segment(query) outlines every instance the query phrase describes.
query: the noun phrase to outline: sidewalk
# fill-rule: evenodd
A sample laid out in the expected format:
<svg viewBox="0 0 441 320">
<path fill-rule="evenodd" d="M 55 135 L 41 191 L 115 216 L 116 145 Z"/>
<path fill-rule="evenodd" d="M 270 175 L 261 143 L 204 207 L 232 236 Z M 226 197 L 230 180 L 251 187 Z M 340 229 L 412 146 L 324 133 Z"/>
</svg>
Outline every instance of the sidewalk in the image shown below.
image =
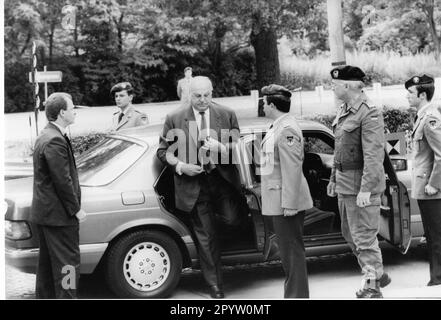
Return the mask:
<svg viewBox="0 0 441 320">
<path fill-rule="evenodd" d="M 403 299 L 441 299 L 441 285 L 436 286 L 429 286 L 431 287 L 425 286 L 412 288 L 408 288 L 394 289 L 389 290 L 388 291 L 386 287 L 383 291 L 384 298 L 388 299 L 396 299 L 394 298 Z"/>
</svg>

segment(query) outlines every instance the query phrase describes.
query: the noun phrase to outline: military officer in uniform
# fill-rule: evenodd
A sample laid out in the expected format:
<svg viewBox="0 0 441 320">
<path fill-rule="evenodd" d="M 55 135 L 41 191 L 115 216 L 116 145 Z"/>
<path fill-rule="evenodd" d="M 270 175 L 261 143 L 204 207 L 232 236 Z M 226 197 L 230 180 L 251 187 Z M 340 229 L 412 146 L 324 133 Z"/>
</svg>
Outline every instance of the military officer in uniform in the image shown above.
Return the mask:
<svg viewBox="0 0 441 320">
<path fill-rule="evenodd" d="M 261 177 L 262 185 L 262 215 L 273 216 L 273 223 L 285 275 L 284 298 L 309 298 L 309 293 L 303 234 L 305 210 L 312 208 L 313 204 L 308 185 L 302 170 L 304 156 L 303 139 L 302 132 L 293 115 L 289 114 L 291 92 L 280 85 L 272 85 L 263 87 L 261 91 L 263 96 L 265 116 L 274 120 L 274 121 L 262 142 Z"/>
<path fill-rule="evenodd" d="M 362 288 L 355 294 L 359 298 L 383 298 L 380 289 L 390 283 L 390 278 L 383 270 L 382 255 L 378 244 L 377 235 L 379 230 L 380 200 L 381 193 L 385 190 L 385 175 L 383 166 L 385 137 L 384 136 L 384 124 L 382 112 L 369 101 L 363 90 L 365 74 L 359 67 L 345 66 L 332 69 L 331 73 L 334 93 L 337 99 L 343 102 L 332 125 L 335 135 L 335 146 L 334 163 L 327 192 L 330 197 L 338 196 L 338 204 L 340 213 L 342 233 L 357 258 L 363 274 Z"/>
<path fill-rule="evenodd" d="M 132 104 L 134 90 L 130 83 L 126 82 L 122 82 L 117 84 L 113 86 L 110 92 L 114 98 L 116 104 L 120 110 L 114 113 L 113 117 L 113 121 L 112 130 L 117 131 L 123 129 L 145 125 L 149 123 L 147 115 L 135 109 Z"/>
<path fill-rule="evenodd" d="M 434 84 L 434 79 L 426 75 L 415 76 L 405 82 L 405 87 L 408 91 L 407 98 L 411 107 L 417 108 L 417 115 L 412 134 L 414 154 L 412 177 L 412 197 L 417 200 L 421 215 L 427 243 L 430 267 L 430 280 L 427 285 L 430 286 L 441 284 L 441 107 L 432 102 L 435 89 Z"/>
</svg>

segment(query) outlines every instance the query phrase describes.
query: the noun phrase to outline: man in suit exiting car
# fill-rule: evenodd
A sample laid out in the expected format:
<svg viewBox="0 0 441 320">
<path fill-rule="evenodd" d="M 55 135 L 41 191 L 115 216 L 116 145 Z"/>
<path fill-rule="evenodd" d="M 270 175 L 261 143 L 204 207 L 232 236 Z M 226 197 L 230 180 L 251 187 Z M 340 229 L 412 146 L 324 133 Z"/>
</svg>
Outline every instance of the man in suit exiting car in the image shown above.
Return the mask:
<svg viewBox="0 0 441 320">
<path fill-rule="evenodd" d="M 210 293 L 213 298 L 224 298 L 219 245 L 215 227 L 215 213 L 218 213 L 224 224 L 235 226 L 239 224 L 238 214 L 242 206 L 238 197 L 241 193 L 239 176 L 237 168 L 231 161 L 231 152 L 240 135 L 238 122 L 235 113 L 231 110 L 212 101 L 212 84 L 208 77 L 197 76 L 193 78 L 190 89 L 190 103 L 167 115 L 157 155 L 160 160 L 174 171 L 175 200 L 177 209 L 189 214 L 197 242 L 198 251 L 203 275 L 210 288 Z"/>
</svg>

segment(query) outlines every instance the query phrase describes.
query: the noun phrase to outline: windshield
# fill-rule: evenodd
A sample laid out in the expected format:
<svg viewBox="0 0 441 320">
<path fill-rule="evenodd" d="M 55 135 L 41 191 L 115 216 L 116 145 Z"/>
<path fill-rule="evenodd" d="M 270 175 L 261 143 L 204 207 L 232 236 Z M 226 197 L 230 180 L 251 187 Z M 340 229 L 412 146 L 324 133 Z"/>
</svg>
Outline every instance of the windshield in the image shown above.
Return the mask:
<svg viewBox="0 0 441 320">
<path fill-rule="evenodd" d="M 142 145 L 129 141 L 107 137 L 95 147 L 87 151 L 79 157 L 77 165 L 80 184 L 84 186 L 100 186 L 105 185 L 111 182 L 115 179 L 127 169 L 144 153 L 145 149 Z"/>
</svg>

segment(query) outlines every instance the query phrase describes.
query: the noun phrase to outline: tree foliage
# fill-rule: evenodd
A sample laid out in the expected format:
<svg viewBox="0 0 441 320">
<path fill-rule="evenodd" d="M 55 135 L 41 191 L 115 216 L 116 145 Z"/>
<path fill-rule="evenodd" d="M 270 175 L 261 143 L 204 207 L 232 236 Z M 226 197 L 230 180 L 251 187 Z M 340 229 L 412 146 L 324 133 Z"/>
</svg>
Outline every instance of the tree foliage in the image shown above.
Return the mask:
<svg viewBox="0 0 441 320">
<path fill-rule="evenodd" d="M 69 91 L 77 104 L 96 106 L 114 104 L 108 92 L 112 85 L 120 81 L 130 81 L 136 89 L 136 102 L 176 100 L 176 84 L 186 66 L 192 66 L 195 75 L 202 74 L 212 78 L 216 96 L 242 95 L 269 83 L 280 81 L 278 42 L 282 37 L 290 39 L 295 55 L 316 56 L 328 51 L 326 2 L 321 0 L 299 1 L 281 0 L 57 0 L 5 0 L 5 112 L 32 111 L 32 86 L 27 82 L 30 69 L 32 41 L 37 43 L 38 69 L 61 70 L 63 74 L 63 83 L 49 85 L 50 90 Z M 418 52 L 422 50 L 440 52 L 441 0 L 399 0 L 390 2 L 383 0 L 344 0 L 344 30 L 351 47 L 366 50 L 392 50 L 405 54 Z M 65 6 L 69 4 L 76 14 L 68 29 L 65 24 L 68 11 Z"/>
</svg>

